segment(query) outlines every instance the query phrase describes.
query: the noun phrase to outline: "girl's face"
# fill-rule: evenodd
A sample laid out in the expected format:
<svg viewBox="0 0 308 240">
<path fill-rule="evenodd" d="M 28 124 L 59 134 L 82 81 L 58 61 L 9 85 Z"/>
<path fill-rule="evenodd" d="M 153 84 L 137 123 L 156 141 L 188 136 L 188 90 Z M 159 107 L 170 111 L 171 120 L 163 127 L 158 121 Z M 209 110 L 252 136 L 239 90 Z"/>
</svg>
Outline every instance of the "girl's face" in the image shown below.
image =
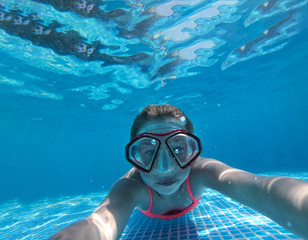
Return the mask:
<svg viewBox="0 0 308 240">
<path fill-rule="evenodd" d="M 184 169 L 180 168 L 176 161 L 171 154 L 166 146 L 164 144 L 159 150 L 151 171 L 148 173 L 144 172 L 140 172 L 142 178 L 145 183 L 153 189 L 160 194 L 165 195 L 170 195 L 176 192 L 189 175 L 191 168 L 190 166 Z M 137 133 L 140 134 L 144 132 L 153 133 L 167 133 L 176 130 L 181 129 L 185 130 L 184 125 L 185 124 L 175 118 L 174 120 L 162 121 L 151 121 L 145 124 Z"/>
</svg>

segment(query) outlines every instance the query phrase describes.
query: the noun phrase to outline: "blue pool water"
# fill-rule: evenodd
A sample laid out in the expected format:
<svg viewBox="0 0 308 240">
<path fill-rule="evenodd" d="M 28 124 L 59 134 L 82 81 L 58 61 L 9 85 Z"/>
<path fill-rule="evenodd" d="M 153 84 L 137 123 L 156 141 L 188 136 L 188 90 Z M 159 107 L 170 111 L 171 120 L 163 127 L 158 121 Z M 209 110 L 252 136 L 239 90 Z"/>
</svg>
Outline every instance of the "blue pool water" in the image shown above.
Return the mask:
<svg viewBox="0 0 308 240">
<path fill-rule="evenodd" d="M 308 75 L 306 70 L 308 63 L 308 0 L 256 0 L 252 1 L 220 0 L 205 1 L 197 0 L 186 1 L 124 0 L 115 1 L 83 0 L 70 1 L 28 0 L 1 0 L 0 5 L 0 117 L 0 239 L 45 239 L 63 226 L 87 216 L 99 204 L 114 182 L 128 171 L 131 167 L 124 157 L 124 146 L 129 140 L 130 127 L 136 115 L 148 104 L 172 104 L 183 110 L 193 122 L 196 134 L 202 141 L 204 150 L 202 156 L 218 159 L 234 167 L 255 173 L 275 173 L 306 179 L 308 170 L 308 100 Z M 246 208 L 246 212 L 232 217 L 215 207 L 225 203 L 231 208 L 237 204 L 209 190 L 209 194 L 205 193 L 198 209 L 178 220 L 170 221 L 168 229 L 172 229 L 172 224 L 194 225 L 200 238 L 223 239 L 222 233 L 232 234 L 235 226 L 241 229 L 259 219 L 260 234 L 270 237 L 263 227 L 277 228 L 272 222 Z M 138 221 L 145 221 L 144 228 L 155 223 L 157 231 L 162 233 L 165 222 L 147 220 L 135 211 L 122 237 L 127 239 L 134 238 L 134 224 L 139 225 Z M 205 222 L 200 223 L 207 215 L 218 222 L 204 231 Z M 212 216 L 209 210 L 213 208 L 223 215 Z"/>
</svg>

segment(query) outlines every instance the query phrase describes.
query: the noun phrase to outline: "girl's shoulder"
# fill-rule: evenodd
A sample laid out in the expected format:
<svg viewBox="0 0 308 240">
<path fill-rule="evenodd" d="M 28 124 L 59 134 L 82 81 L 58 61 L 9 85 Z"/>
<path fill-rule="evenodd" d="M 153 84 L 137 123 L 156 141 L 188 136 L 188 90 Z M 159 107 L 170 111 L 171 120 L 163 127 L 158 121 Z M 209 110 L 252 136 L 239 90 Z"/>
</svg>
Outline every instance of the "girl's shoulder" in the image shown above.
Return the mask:
<svg viewBox="0 0 308 240">
<path fill-rule="evenodd" d="M 200 171 L 204 169 L 204 167 L 207 163 L 216 162 L 221 162 L 215 159 L 209 158 L 200 157 L 194 161 L 192 165 L 192 170 L 196 171 Z"/>
<path fill-rule="evenodd" d="M 191 166 L 190 181 L 191 189 L 194 196 L 195 197 L 199 197 L 204 191 L 207 188 L 206 185 L 208 174 L 206 173 L 205 166 L 210 163 L 213 162 L 220 162 L 217 160 L 209 158 L 200 157 L 196 160 L 195 160 Z"/>
<path fill-rule="evenodd" d="M 140 175 L 140 174 L 137 169 L 133 168 L 123 176 L 117 181 L 123 181 L 128 183 L 128 186 L 134 188 L 136 190 L 140 190 L 147 189 L 147 186 L 143 181 Z"/>
<path fill-rule="evenodd" d="M 126 173 L 123 177 L 118 180 L 118 182 L 125 182 L 124 187 L 125 185 L 126 190 L 131 192 L 136 195 L 137 198 L 141 200 L 138 201 L 138 207 L 140 208 L 144 208 L 144 206 L 148 206 L 150 201 L 150 197 L 148 188 L 147 186 L 142 179 L 137 169 L 133 168 L 131 170 Z"/>
</svg>

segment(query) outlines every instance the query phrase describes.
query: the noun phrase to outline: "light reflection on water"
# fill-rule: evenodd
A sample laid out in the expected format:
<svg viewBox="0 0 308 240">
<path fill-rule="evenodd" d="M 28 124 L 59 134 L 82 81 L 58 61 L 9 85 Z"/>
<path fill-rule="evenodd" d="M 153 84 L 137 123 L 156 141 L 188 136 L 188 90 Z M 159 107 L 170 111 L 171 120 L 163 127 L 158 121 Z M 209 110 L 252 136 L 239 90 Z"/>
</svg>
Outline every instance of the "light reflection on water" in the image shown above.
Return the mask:
<svg viewBox="0 0 308 240">
<path fill-rule="evenodd" d="M 127 102 L 125 95 L 137 90 L 148 88 L 155 84 L 156 91 L 179 78 L 203 75 L 207 68 L 214 67 L 217 72 L 226 70 L 239 63 L 249 61 L 254 58 L 275 52 L 287 47 L 290 39 L 299 33 L 303 19 L 300 17 L 307 1 L 273 0 L 265 2 L 259 1 L 226 1 L 222 0 L 212 1 L 166 1 L 159 3 L 148 1 L 116 1 L 120 8 L 116 8 L 113 0 L 102 3 L 94 1 L 75 1 L 75 5 L 59 1 L 33 1 L 27 0 L 18 2 L 10 0 L 1 1 L 3 7 L 0 11 L 0 51 L 39 69 L 43 69 L 58 74 L 67 74 L 79 77 L 95 76 L 101 79 L 83 83 L 67 85 L 65 91 L 57 91 L 62 82 L 58 79 L 49 80 L 44 84 L 37 84 L 29 74 L 25 73 L 23 80 L 10 78 L 5 72 L 0 77 L 0 84 L 13 86 L 15 94 L 64 102 L 69 96 L 66 92 L 71 91 L 81 100 L 108 101 L 100 110 L 116 109 Z M 120 100 L 114 99 L 113 88 L 125 96 Z M 14 73 L 21 70 L 15 68 Z"/>
</svg>

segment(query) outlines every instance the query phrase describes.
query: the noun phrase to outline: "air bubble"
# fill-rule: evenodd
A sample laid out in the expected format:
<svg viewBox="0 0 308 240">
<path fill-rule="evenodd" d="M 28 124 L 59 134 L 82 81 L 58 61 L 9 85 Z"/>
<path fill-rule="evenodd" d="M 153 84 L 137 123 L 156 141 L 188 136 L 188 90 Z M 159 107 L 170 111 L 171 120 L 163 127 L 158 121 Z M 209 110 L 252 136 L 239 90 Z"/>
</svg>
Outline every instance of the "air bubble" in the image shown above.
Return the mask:
<svg viewBox="0 0 308 240">
<path fill-rule="evenodd" d="M 185 116 L 181 116 L 179 119 L 180 124 L 181 124 L 185 125 L 187 121 Z"/>
</svg>

